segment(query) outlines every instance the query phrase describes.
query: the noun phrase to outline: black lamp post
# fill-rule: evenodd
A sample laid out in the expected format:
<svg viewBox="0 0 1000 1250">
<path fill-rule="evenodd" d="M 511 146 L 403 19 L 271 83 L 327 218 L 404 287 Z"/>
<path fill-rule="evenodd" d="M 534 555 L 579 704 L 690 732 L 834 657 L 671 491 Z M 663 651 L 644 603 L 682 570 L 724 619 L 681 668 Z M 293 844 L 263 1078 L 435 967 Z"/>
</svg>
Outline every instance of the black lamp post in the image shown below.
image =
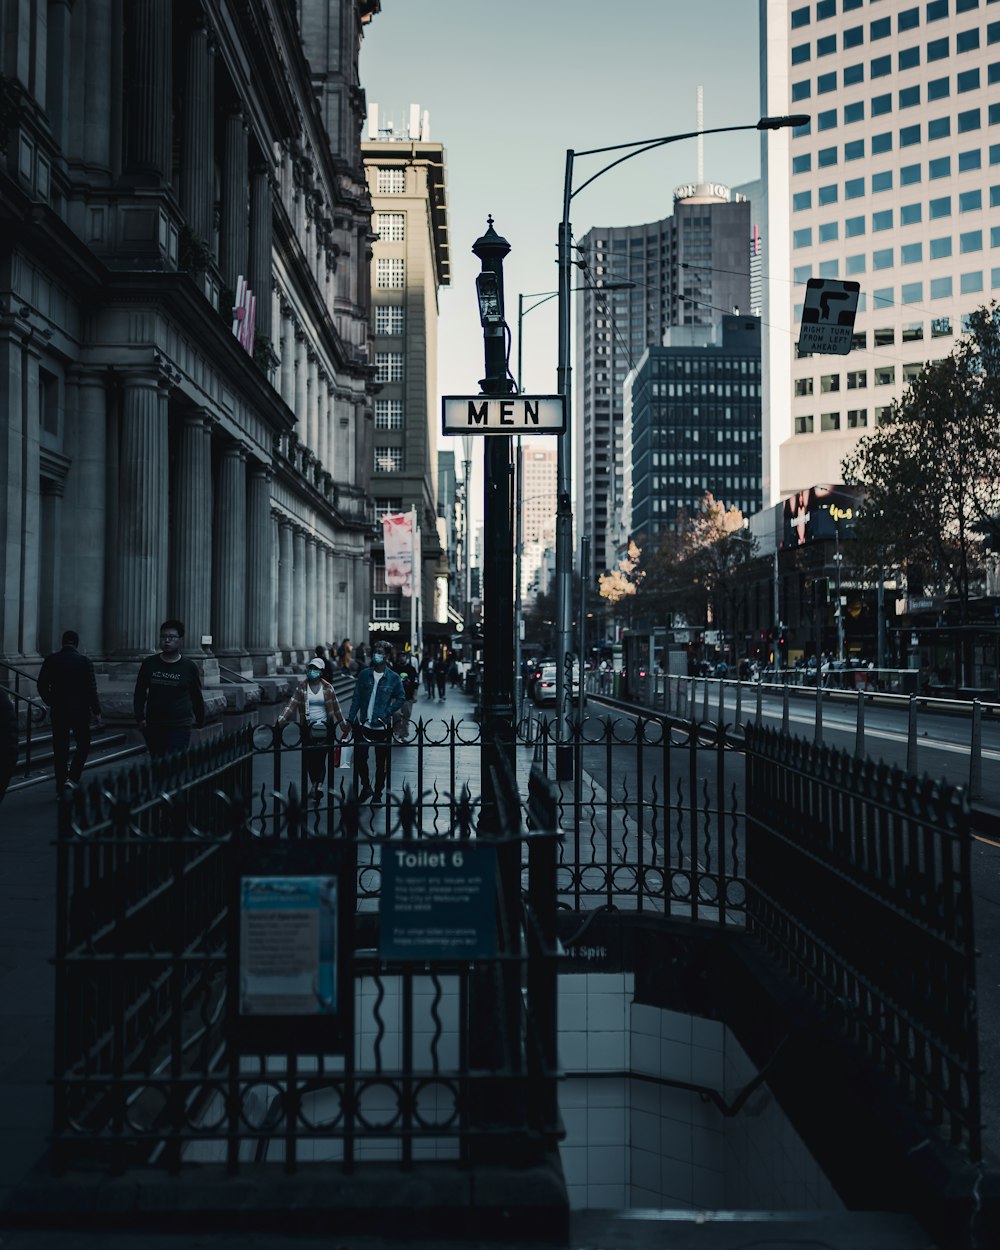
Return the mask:
<svg viewBox="0 0 1000 1250">
<path fill-rule="evenodd" d="M 512 441 L 509 436 L 489 435 L 484 438 L 484 535 L 483 582 L 483 669 L 481 729 L 483 805 L 479 828 L 483 832 L 497 830 L 491 768 L 497 753 L 505 753 L 513 766 L 514 670 L 513 622 L 514 612 L 514 565 Z M 487 231 L 473 244 L 472 251 L 480 259 L 482 270 L 475 280 L 484 335 L 485 376 L 480 381 L 481 394 L 502 396 L 515 390 L 508 372 L 504 313 L 503 262 L 511 247 L 495 230 L 490 216 Z"/>
</svg>

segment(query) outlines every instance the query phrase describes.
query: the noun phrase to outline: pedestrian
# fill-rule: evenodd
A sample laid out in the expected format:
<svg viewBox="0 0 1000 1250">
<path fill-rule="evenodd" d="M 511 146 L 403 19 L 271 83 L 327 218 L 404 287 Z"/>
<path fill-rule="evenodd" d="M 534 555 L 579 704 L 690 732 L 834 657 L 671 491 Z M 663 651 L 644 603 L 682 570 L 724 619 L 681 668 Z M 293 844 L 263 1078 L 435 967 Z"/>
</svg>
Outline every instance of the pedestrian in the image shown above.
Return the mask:
<svg viewBox="0 0 1000 1250">
<path fill-rule="evenodd" d="M 352 657 L 352 644 L 346 636 L 342 641 L 338 650 L 338 659 L 341 668 L 346 671 L 351 671 Z"/>
<path fill-rule="evenodd" d="M 12 700 L 8 696 L 6 689 L 0 686 L 0 801 L 3 798 L 17 765 L 19 742 L 17 717 Z"/>
<path fill-rule="evenodd" d="M 428 653 L 421 663 L 419 672 L 423 679 L 425 688 L 425 692 L 428 699 L 433 699 L 435 687 L 434 672 L 434 662 L 432 654 Z"/>
<path fill-rule="evenodd" d="M 194 725 L 201 727 L 204 723 L 205 714 L 199 669 L 195 662 L 182 656 L 181 647 L 184 636 L 184 624 L 176 619 L 169 619 L 160 626 L 160 652 L 143 659 L 136 681 L 133 702 L 134 713 L 139 729 L 143 732 L 151 755 L 155 758 L 172 752 L 185 751 L 189 746 Z"/>
<path fill-rule="evenodd" d="M 354 759 L 355 782 L 361 802 L 371 798 L 374 803 L 382 803 L 389 755 L 394 714 L 401 709 L 405 700 L 402 682 L 399 676 L 386 665 L 387 650 L 385 644 L 377 643 L 373 649 L 371 666 L 363 668 L 358 675 L 348 719 L 352 723 L 355 744 Z M 374 745 L 376 766 L 374 791 L 371 782 L 368 757 L 370 745 Z"/>
<path fill-rule="evenodd" d="M 439 657 L 435 664 L 434 673 L 439 701 L 444 701 L 446 694 L 447 670 L 445 659 Z"/>
<path fill-rule="evenodd" d="M 45 657 L 37 678 L 38 694 L 50 709 L 56 795 L 61 796 L 68 780 L 79 785 L 91 743 L 91 722 L 100 720 L 101 712 L 97 691 L 95 671 L 91 660 L 78 651 L 79 637 L 74 630 L 63 632 L 61 650 Z M 74 744 L 73 761 L 69 763 L 71 736 Z"/>
<path fill-rule="evenodd" d="M 319 658 L 323 663 L 323 675 L 325 680 L 332 683 L 335 672 L 335 665 L 328 655 L 325 647 L 321 645 L 317 645 L 314 649 L 314 658 Z"/>
<path fill-rule="evenodd" d="M 459 685 L 460 675 L 458 665 L 454 653 L 452 653 L 448 662 L 447 673 L 450 685 L 454 688 Z"/>
<path fill-rule="evenodd" d="M 317 655 L 310 659 L 304 680 L 296 686 L 276 723 L 279 729 L 294 718 L 299 724 L 307 774 L 312 786 L 309 797 L 316 799 L 320 798 L 325 777 L 328 749 L 335 725 L 342 738 L 348 727 L 333 686 L 326 678 L 324 657 Z"/>
</svg>

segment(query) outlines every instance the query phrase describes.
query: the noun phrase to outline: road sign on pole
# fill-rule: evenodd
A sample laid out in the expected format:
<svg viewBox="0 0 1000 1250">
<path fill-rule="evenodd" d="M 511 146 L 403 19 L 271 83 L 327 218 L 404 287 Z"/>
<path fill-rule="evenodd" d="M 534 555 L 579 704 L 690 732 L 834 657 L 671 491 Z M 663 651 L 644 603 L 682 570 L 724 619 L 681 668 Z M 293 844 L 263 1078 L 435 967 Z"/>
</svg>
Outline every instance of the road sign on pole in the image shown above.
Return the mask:
<svg viewBox="0 0 1000 1250">
<path fill-rule="evenodd" d="M 527 435 L 531 434 L 556 435 L 565 432 L 565 407 L 563 397 L 511 394 L 495 396 L 481 394 L 472 396 L 442 396 L 442 431 L 444 435 Z"/>
<path fill-rule="evenodd" d="M 824 354 L 846 354 L 850 352 L 859 297 L 860 286 L 858 282 L 810 278 L 808 282 L 802 314 L 798 347 L 800 351 Z"/>
</svg>

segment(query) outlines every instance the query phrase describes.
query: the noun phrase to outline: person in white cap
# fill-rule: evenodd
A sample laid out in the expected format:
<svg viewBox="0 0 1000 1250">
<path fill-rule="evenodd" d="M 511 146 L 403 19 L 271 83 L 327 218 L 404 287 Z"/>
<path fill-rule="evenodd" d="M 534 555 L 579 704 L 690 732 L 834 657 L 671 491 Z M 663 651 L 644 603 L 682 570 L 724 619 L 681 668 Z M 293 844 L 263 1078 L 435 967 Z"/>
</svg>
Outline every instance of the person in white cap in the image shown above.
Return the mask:
<svg viewBox="0 0 1000 1250">
<path fill-rule="evenodd" d="M 308 662 L 306 679 L 297 685 L 276 723 L 279 728 L 296 718 L 300 727 L 308 777 L 312 785 L 310 797 L 320 798 L 326 769 L 327 748 L 334 725 L 342 736 L 347 724 L 332 684 L 324 678 L 325 663 L 321 657 L 314 657 Z"/>
</svg>

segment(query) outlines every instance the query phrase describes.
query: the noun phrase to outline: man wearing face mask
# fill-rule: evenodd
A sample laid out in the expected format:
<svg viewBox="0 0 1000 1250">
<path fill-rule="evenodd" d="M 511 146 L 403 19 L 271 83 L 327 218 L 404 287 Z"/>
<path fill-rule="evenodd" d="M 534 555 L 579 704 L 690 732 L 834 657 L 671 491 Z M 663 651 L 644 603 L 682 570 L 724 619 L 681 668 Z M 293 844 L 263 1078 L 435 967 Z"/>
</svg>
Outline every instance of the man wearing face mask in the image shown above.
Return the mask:
<svg viewBox="0 0 1000 1250">
<path fill-rule="evenodd" d="M 357 678 L 348 721 L 352 724 L 355 744 L 354 761 L 354 778 L 361 802 L 371 798 L 374 803 L 382 802 L 391 740 L 393 715 L 404 705 L 405 697 L 401 678 L 386 665 L 386 651 L 384 643 L 375 643 L 370 666 L 361 670 Z M 374 745 L 376 763 L 374 793 L 371 784 L 368 760 L 368 745 Z"/>
</svg>

